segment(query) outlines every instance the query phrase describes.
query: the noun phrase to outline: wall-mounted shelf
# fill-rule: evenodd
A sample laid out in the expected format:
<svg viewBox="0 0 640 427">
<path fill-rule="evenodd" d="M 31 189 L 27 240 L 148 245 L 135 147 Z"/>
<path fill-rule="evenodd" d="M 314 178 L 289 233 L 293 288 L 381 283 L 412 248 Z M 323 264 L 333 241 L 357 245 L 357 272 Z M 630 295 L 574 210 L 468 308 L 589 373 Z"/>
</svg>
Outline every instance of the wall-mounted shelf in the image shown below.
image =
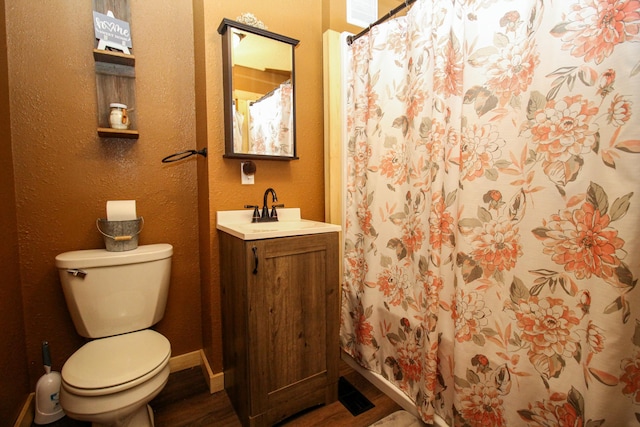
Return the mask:
<svg viewBox="0 0 640 427">
<path fill-rule="evenodd" d="M 97 134 L 103 138 L 115 138 L 138 139 L 139 135 L 137 129 L 135 83 L 135 58 L 133 54 L 128 54 L 115 50 L 107 50 L 97 49 L 99 40 L 95 40 L 93 55 L 95 62 L 95 72 L 96 80 L 98 125 Z M 97 12 L 104 14 L 111 10 L 116 18 L 130 23 L 129 0 L 93 0 L 93 9 Z M 125 130 L 111 128 L 109 123 L 110 103 L 118 103 L 127 105 L 127 114 L 129 121 L 129 128 Z"/>
<path fill-rule="evenodd" d="M 98 130 L 98 136 L 106 138 L 116 138 L 137 139 L 139 136 L 139 132 L 136 130 L 128 130 L 130 129 L 125 130 L 109 128 L 105 128 L 99 127 Z"/>
<path fill-rule="evenodd" d="M 101 62 L 117 64 L 131 66 L 135 66 L 135 59 L 134 55 L 126 54 L 120 52 L 94 49 L 93 51 L 93 55 L 96 62 Z"/>
</svg>

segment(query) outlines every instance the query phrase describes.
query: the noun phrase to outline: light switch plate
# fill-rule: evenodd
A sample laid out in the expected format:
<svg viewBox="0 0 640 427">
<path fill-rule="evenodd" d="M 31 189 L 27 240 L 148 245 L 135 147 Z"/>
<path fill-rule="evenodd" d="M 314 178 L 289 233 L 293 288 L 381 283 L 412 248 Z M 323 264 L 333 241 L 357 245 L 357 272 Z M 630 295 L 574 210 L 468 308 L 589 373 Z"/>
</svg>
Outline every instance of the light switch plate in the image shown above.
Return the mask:
<svg viewBox="0 0 640 427">
<path fill-rule="evenodd" d="M 254 184 L 254 180 L 255 174 L 248 175 L 244 173 L 243 167 L 245 162 L 241 162 L 241 183 L 244 185 L 252 185 Z"/>
</svg>

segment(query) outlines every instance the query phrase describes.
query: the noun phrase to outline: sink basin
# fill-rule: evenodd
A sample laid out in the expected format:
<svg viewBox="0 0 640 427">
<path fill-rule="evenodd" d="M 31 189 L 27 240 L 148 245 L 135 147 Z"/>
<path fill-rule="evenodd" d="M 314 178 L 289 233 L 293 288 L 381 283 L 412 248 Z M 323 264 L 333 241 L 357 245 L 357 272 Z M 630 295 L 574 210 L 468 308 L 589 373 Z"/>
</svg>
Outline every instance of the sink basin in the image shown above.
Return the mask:
<svg viewBox="0 0 640 427">
<path fill-rule="evenodd" d="M 337 225 L 316 221 L 301 219 L 300 208 L 281 208 L 277 210 L 279 221 L 273 222 L 251 223 L 253 210 L 249 209 L 245 210 L 217 211 L 217 229 L 244 240 L 254 240 L 312 234 L 341 231 L 341 227 Z"/>
</svg>

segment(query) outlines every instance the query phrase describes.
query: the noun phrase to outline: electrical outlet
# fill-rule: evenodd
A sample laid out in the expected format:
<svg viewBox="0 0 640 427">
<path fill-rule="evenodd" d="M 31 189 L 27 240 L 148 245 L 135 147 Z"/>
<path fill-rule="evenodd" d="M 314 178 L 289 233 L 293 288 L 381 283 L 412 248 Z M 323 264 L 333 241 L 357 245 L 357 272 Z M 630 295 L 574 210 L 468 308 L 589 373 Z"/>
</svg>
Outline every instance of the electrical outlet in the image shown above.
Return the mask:
<svg viewBox="0 0 640 427">
<path fill-rule="evenodd" d="M 241 165 L 241 183 L 244 185 L 253 185 L 254 183 L 254 179 L 255 175 L 253 174 L 247 175 L 244 171 L 244 162 L 242 162 Z"/>
</svg>

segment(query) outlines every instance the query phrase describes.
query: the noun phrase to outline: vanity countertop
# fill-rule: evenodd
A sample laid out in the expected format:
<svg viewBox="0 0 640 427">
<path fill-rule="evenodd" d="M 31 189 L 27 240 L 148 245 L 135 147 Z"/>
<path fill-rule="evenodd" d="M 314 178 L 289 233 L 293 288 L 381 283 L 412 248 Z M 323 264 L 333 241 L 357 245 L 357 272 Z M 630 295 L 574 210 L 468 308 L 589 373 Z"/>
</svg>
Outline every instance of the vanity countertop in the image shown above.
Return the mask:
<svg viewBox="0 0 640 427">
<path fill-rule="evenodd" d="M 244 240 L 255 240 L 284 237 L 322 233 L 337 232 L 342 229 L 339 225 L 311 220 L 301 219 L 300 208 L 281 208 L 277 210 L 279 220 L 274 222 L 260 222 L 256 223 L 252 222 L 253 210 L 249 209 L 243 210 L 217 211 L 217 229 Z"/>
</svg>

